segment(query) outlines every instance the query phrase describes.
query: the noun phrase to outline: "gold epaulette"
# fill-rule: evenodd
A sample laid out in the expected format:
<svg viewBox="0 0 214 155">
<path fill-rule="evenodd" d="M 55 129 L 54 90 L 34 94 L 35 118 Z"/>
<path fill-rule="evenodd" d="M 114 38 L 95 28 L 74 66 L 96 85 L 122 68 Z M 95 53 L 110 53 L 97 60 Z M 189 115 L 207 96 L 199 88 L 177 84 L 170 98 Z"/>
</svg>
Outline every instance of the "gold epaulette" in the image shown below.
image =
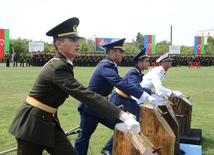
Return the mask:
<svg viewBox="0 0 214 155">
<path fill-rule="evenodd" d="M 137 68 L 133 67 L 134 68 L 130 68 L 135 70 L 140 74 L 139 70 Z"/>
</svg>

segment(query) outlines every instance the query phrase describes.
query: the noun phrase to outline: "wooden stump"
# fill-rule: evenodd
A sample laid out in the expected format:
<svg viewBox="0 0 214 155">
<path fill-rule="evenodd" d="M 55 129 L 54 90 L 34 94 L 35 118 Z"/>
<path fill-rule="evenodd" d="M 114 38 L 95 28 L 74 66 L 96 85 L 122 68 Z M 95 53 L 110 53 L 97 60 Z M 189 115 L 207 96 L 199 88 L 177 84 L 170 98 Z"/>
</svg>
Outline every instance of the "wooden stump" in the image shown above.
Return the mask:
<svg viewBox="0 0 214 155">
<path fill-rule="evenodd" d="M 192 105 L 188 99 L 186 98 L 179 98 L 173 95 L 172 94 L 169 98 L 170 101 L 176 105 L 172 107 L 174 108 L 173 109 L 179 125 L 179 130 L 180 136 L 184 136 L 189 134 L 190 133 L 191 125 L 192 109 Z"/>
<path fill-rule="evenodd" d="M 175 136 L 171 128 L 164 118 L 163 117 L 158 110 L 158 109 L 151 105 L 142 105 L 141 113 L 140 117 L 140 121 L 141 129 L 142 133 L 147 137 L 149 141 L 153 143 L 156 147 L 161 146 L 162 146 L 161 150 L 157 153 L 160 155 L 174 155 L 175 137 Z"/>
<path fill-rule="evenodd" d="M 163 117 L 166 121 L 172 130 L 175 136 L 175 142 L 174 151 L 174 155 L 180 155 L 180 138 L 179 129 L 179 125 L 174 112 L 172 107 L 170 103 L 166 101 L 164 102 L 158 106 L 163 112 L 167 112 Z"/>
<path fill-rule="evenodd" d="M 125 124 L 123 123 L 118 123 L 115 127 L 114 138 L 112 154 L 115 155 L 158 155 L 158 153 L 153 153 L 152 144 L 147 142 L 147 141 L 140 136 L 139 135 L 135 135 L 128 131 Z M 142 152 L 143 152 L 143 154 L 139 153 Z"/>
</svg>

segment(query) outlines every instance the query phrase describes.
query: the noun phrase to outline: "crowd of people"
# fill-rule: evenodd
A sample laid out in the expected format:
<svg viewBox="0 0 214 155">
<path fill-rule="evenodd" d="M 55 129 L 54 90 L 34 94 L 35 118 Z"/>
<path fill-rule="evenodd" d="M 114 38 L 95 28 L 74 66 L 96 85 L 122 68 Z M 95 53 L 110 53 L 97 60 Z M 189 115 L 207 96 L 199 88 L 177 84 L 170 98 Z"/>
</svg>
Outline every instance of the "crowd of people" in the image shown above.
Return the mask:
<svg viewBox="0 0 214 155">
<path fill-rule="evenodd" d="M 12 62 L 14 67 L 20 66 L 21 67 L 28 67 L 32 66 L 33 67 L 38 66 L 36 67 L 42 66 L 52 58 L 55 56 L 55 53 L 49 52 L 35 52 L 31 53 L 27 53 L 27 54 L 22 53 L 18 56 L 14 56 L 12 53 L 12 57 L 8 54 L 5 55 L 5 62 L 7 67 L 9 67 L 9 62 Z M 173 60 L 172 63 L 172 67 L 188 66 L 188 62 L 201 62 L 202 67 L 203 66 L 214 66 L 214 56 L 210 55 L 184 55 L 178 54 L 180 55 L 172 55 Z M 105 58 L 106 54 L 102 52 L 102 53 L 81 54 L 75 58 L 74 57 L 73 64 L 74 66 L 87 67 L 96 66 L 99 62 Z M 124 54 L 124 56 L 122 60 L 119 65 L 120 66 L 128 67 L 133 66 L 134 63 L 131 61 L 132 57 L 136 54 Z M 155 62 L 160 55 L 156 54 L 157 55 L 150 55 L 150 66 L 152 66 L 152 62 Z M 20 65 L 17 64 L 19 63 Z"/>
</svg>

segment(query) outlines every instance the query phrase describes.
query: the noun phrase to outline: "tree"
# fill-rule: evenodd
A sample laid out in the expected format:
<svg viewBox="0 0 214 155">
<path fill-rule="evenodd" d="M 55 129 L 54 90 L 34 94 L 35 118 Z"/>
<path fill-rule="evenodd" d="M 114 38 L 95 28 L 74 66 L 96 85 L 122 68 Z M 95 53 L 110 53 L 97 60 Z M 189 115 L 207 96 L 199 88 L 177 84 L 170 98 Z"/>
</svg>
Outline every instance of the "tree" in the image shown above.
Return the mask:
<svg viewBox="0 0 214 155">
<path fill-rule="evenodd" d="M 158 43 L 156 43 L 156 54 L 164 54 L 168 52 L 169 52 L 169 46 L 172 44 L 166 40 L 165 40 L 163 41 L 162 41 Z"/>
<path fill-rule="evenodd" d="M 207 55 L 213 55 L 214 53 L 214 46 L 211 44 L 207 44 L 209 45 L 205 45 L 205 48 L 204 53 Z"/>
<path fill-rule="evenodd" d="M 214 38 L 210 36 L 207 38 L 207 44 L 213 46 L 214 46 Z"/>
<path fill-rule="evenodd" d="M 50 44 L 46 42 L 44 42 L 44 52 L 56 52 L 56 51 L 55 47 L 53 43 Z"/>
<path fill-rule="evenodd" d="M 182 45 L 180 49 L 181 50 L 181 54 L 184 54 L 186 55 L 189 54 L 187 55 L 192 54 L 194 53 L 194 49 L 193 46 L 190 47 Z"/>
<path fill-rule="evenodd" d="M 138 48 L 139 50 L 143 48 L 144 46 L 144 36 L 140 33 L 138 32 L 136 37 L 136 41 L 134 40 L 132 40 L 134 46 Z"/>
<path fill-rule="evenodd" d="M 125 42 L 124 47 L 126 51 L 126 53 L 138 53 L 140 50 L 135 46 L 133 46 L 133 43 L 126 43 Z"/>
<path fill-rule="evenodd" d="M 89 52 L 89 48 L 87 42 L 88 41 L 84 38 L 80 39 L 80 52 L 83 53 L 88 53 Z"/>
<path fill-rule="evenodd" d="M 93 38 L 89 38 L 85 40 L 87 41 L 86 42 L 89 49 L 90 54 L 91 52 L 95 52 L 95 42 Z"/>
<path fill-rule="evenodd" d="M 12 52 L 13 48 L 17 55 L 18 55 L 22 53 L 27 53 L 28 51 L 28 47 L 29 49 L 28 44 L 29 42 L 33 40 L 30 40 L 18 38 L 19 39 L 14 40 L 16 39 L 12 39 L 10 40 L 11 54 L 13 51 Z"/>
<path fill-rule="evenodd" d="M 21 52 L 22 53 L 27 54 L 29 51 L 29 42 L 32 42 L 32 40 L 26 39 L 16 38 L 18 39 L 10 39 L 10 45 L 11 49 L 10 53 L 12 54 L 13 51 L 12 51 L 14 47 L 14 50 L 19 56 Z M 144 46 L 144 36 L 140 33 L 138 32 L 136 36 L 136 40 L 132 40 L 132 42 L 126 42 L 124 45 L 125 50 L 126 48 L 126 53 L 138 53 Z M 80 40 L 80 53 L 91 53 L 95 52 L 95 42 L 93 38 L 87 38 L 89 39 L 83 38 L 81 39 Z M 169 47 L 171 44 L 169 41 L 165 40 L 157 43 L 156 44 L 156 54 L 165 54 L 163 53 L 169 52 Z M 208 36 L 207 43 L 205 46 L 205 54 L 214 54 L 214 38 Z M 53 43 L 44 42 L 41 40 L 39 41 L 44 43 L 44 52 L 56 52 L 56 50 L 53 44 Z M 181 49 L 181 54 L 193 54 L 193 46 L 187 47 L 189 46 L 183 46 L 182 44 Z"/>
</svg>

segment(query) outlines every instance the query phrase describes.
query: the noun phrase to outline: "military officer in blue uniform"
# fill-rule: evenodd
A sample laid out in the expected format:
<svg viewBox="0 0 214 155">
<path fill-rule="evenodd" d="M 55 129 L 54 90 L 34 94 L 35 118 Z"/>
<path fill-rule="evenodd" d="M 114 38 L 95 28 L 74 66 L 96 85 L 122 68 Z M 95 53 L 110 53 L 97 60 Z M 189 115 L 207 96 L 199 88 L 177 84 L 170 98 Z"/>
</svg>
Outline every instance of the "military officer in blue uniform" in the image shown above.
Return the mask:
<svg viewBox="0 0 214 155">
<path fill-rule="evenodd" d="M 143 79 L 143 75 L 144 75 L 143 71 L 148 69 L 148 68 L 150 64 L 149 60 L 149 56 L 146 53 L 146 48 L 143 48 L 142 50 L 131 59 L 131 61 L 135 63 L 135 66 L 128 70 L 125 75 L 124 78 L 126 80 L 133 83 L 134 84 L 140 84 Z M 136 120 L 139 121 L 140 111 L 141 113 L 141 107 L 132 97 L 122 94 L 117 89 L 113 91 L 109 99 L 109 101 L 117 106 L 122 106 L 124 111 L 130 112 L 132 114 L 136 116 Z M 108 152 L 111 152 L 113 144 L 113 135 L 102 150 L 108 150 Z M 156 104 L 156 99 L 148 95 L 150 103 L 154 105 Z M 148 89 L 146 88 L 142 88 L 150 95 L 155 93 L 155 90 Z"/>
<path fill-rule="evenodd" d="M 9 132 L 15 136 L 18 144 L 17 155 L 42 155 L 42 153 L 45 149 L 50 155 L 79 155 L 74 149 L 61 127 L 57 118 L 57 110 L 64 102 L 69 95 L 82 102 L 106 118 L 112 121 L 118 118 L 127 125 L 127 129 L 131 130 L 135 133 L 140 133 L 140 126 L 138 122 L 132 118 L 128 116 L 128 114 L 109 102 L 100 95 L 90 90 L 82 85 L 74 78 L 73 67 L 73 62 L 74 57 L 78 56 L 80 47 L 79 38 L 80 38 L 77 32 L 77 27 L 79 24 L 79 19 L 75 17 L 67 20 L 56 26 L 46 33 L 47 36 L 52 36 L 54 40 L 54 44 L 57 51 L 56 56 L 44 65 L 37 78 L 26 100 L 18 111 L 15 118 L 10 127 Z"/>
<path fill-rule="evenodd" d="M 128 81 L 133 83 L 134 84 L 140 84 L 143 79 L 143 75 L 144 75 L 143 71 L 148 69 L 149 65 L 150 65 L 149 61 L 149 57 L 146 53 L 146 48 L 143 48 L 142 50 L 131 59 L 131 61 L 135 63 L 135 66 L 128 70 L 125 75 L 124 78 L 125 79 Z M 137 120 L 139 120 L 140 110 L 141 109 L 139 105 L 138 104 L 137 105 L 135 100 L 122 94 L 117 90 L 119 89 L 115 89 L 111 95 L 109 99 L 109 101 L 117 106 L 123 105 L 124 109 L 124 111 L 127 111 L 133 114 L 137 117 Z M 143 89 L 150 95 L 155 93 L 155 90 L 144 88 Z M 155 99 L 152 100 L 155 101 Z M 152 103 L 155 104 L 155 103 L 156 102 Z"/>
<path fill-rule="evenodd" d="M 144 99 L 149 96 L 142 88 L 138 82 L 138 84 L 134 84 L 122 78 L 118 75 L 117 63 L 120 63 L 124 55 L 125 50 L 123 46 L 125 38 L 102 46 L 105 47 L 107 55 L 105 59 L 100 62 L 94 70 L 91 76 L 88 87 L 90 90 L 94 91 L 102 96 L 106 99 L 112 91 L 114 86 L 122 93 L 128 95 L 132 95 L 139 99 L 143 98 Z M 82 131 L 78 136 L 78 137 L 75 141 L 75 150 L 81 155 L 86 155 L 87 153 L 90 138 L 99 123 L 101 123 L 111 129 L 114 129 L 116 123 L 120 122 L 119 119 L 112 123 L 103 116 L 99 114 L 89 107 L 82 102 L 81 102 L 78 108 L 81 117 L 80 122 L 80 127 Z M 103 150 L 102 153 L 106 153 Z"/>
</svg>

